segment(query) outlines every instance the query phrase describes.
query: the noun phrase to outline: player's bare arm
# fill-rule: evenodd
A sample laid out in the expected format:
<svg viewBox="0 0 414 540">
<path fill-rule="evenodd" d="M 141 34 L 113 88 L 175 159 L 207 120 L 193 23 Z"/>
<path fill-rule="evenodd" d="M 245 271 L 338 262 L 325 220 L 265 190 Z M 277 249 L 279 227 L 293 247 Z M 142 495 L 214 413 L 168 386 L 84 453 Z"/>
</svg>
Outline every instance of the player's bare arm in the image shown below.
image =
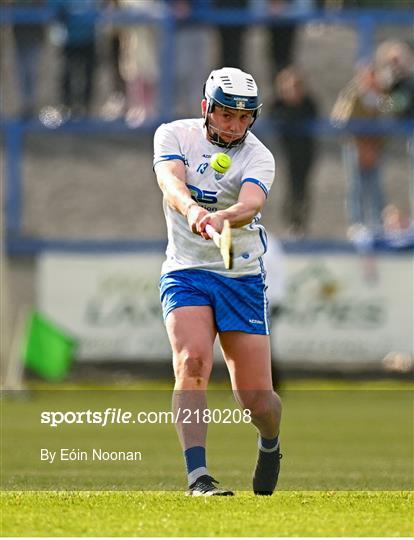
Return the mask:
<svg viewBox="0 0 414 540">
<path fill-rule="evenodd" d="M 186 185 L 186 180 L 185 167 L 183 162 L 179 160 L 171 160 L 169 161 L 163 161 L 156 164 L 155 171 L 158 183 L 169 206 L 183 215 L 186 216 L 190 207 L 196 202 L 191 198 L 191 194 Z"/>
<path fill-rule="evenodd" d="M 169 206 L 173 209 L 181 213 L 188 221 L 190 229 L 195 233 L 199 232 L 199 224 L 202 219 L 208 212 L 197 204 L 192 198 L 189 190 L 186 185 L 186 176 L 184 163 L 179 160 L 158 162 L 155 167 L 155 171 L 158 183 Z"/>
</svg>

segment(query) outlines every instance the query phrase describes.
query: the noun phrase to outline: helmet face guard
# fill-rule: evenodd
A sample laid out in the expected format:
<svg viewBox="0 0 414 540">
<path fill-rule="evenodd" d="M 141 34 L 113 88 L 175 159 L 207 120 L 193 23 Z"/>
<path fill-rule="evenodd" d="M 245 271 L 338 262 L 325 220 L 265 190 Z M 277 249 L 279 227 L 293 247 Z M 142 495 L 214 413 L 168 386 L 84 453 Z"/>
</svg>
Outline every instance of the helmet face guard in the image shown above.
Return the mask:
<svg viewBox="0 0 414 540">
<path fill-rule="evenodd" d="M 211 73 L 204 87 L 204 95 L 207 102 L 207 106 L 205 116 L 205 125 L 210 139 L 212 143 L 222 147 L 230 148 L 241 144 L 245 139 L 250 129 L 254 123 L 260 112 L 262 105 L 259 101 L 257 86 L 252 76 L 236 68 L 222 68 Z M 213 111 L 216 105 L 227 108 L 249 112 L 253 113 L 252 121 L 250 125 L 239 139 L 229 142 L 224 141 L 220 136 L 220 130 L 211 124 L 209 116 Z"/>
</svg>

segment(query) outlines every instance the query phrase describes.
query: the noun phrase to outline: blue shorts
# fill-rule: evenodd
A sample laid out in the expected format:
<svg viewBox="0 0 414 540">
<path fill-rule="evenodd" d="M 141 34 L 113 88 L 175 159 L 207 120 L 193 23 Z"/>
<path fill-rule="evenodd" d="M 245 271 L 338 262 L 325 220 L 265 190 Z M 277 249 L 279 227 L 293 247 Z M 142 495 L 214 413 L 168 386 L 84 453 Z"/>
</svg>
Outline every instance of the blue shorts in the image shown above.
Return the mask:
<svg viewBox="0 0 414 540">
<path fill-rule="evenodd" d="M 269 335 L 268 303 L 266 296 L 266 287 L 262 275 L 246 276 L 235 278 L 230 278 L 214 272 L 194 269 L 172 271 L 161 276 L 160 283 L 160 294 L 163 312 L 164 321 L 172 310 L 184 306 L 211 306 L 214 314 L 215 322 L 218 332 L 233 331 L 239 331 L 254 334 Z"/>
</svg>

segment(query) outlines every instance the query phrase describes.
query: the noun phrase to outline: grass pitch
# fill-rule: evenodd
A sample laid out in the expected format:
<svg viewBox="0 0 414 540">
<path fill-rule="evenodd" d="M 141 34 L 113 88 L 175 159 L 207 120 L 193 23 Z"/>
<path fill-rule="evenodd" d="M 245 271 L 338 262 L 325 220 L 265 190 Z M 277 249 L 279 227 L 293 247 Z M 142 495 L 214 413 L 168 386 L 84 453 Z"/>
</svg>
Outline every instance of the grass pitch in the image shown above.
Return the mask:
<svg viewBox="0 0 414 540">
<path fill-rule="evenodd" d="M 61 387 L 63 391 L 42 388 L 27 398 L 18 400 L 2 400 L 2 509 L 1 536 L 237 536 L 380 536 L 393 537 L 414 535 L 413 450 L 413 402 L 412 383 L 358 383 L 306 382 L 290 384 L 283 394 L 285 412 L 282 430 L 282 450 L 284 454 L 278 491 L 271 497 L 256 497 L 249 491 L 256 453 L 254 432 L 250 425 L 209 426 L 208 459 L 212 473 L 223 485 L 236 491 L 236 497 L 216 498 L 189 498 L 184 496 L 185 483 L 183 462 L 173 426 L 116 426 L 112 428 L 73 425 L 52 429 L 39 423 L 39 412 L 46 409 L 66 410 L 103 409 L 109 405 L 133 410 L 169 408 L 170 389 L 166 388 L 161 392 L 132 385 L 119 393 L 119 388 L 93 389 Z M 143 450 L 143 464 L 39 463 L 38 450 L 43 446 L 54 448 L 61 446 L 86 448 L 118 446 L 125 449 L 129 444 Z M 230 406 L 231 400 L 220 390 L 212 398 L 210 406 Z"/>
<path fill-rule="evenodd" d="M 82 492 L 74 493 L 26 492 L 3 493 L 4 522 L 2 532 L 3 536 L 74 536 L 78 537 L 97 536 L 108 537 L 115 536 L 160 536 L 164 537 L 179 536 L 265 536 L 269 537 L 288 536 L 365 536 L 408 537 L 414 534 L 412 515 L 414 498 L 412 493 L 402 492 L 278 492 L 271 497 L 259 498 L 249 493 L 239 491 L 234 498 L 185 498 L 182 493 L 162 492 L 145 493 L 135 492 Z"/>
</svg>

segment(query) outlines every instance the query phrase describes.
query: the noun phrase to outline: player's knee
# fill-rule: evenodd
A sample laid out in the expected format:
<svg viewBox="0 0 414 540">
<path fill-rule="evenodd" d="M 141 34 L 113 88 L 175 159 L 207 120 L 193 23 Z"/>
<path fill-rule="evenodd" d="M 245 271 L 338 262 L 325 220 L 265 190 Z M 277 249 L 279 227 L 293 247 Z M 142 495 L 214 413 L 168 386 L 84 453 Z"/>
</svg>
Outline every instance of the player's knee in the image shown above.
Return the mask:
<svg viewBox="0 0 414 540">
<path fill-rule="evenodd" d="M 203 356 L 200 351 L 194 350 L 190 351 L 186 351 L 179 355 L 175 363 L 175 375 L 177 380 L 195 380 L 199 379 L 203 381 L 208 379 L 210 368 L 209 362 Z"/>
</svg>

